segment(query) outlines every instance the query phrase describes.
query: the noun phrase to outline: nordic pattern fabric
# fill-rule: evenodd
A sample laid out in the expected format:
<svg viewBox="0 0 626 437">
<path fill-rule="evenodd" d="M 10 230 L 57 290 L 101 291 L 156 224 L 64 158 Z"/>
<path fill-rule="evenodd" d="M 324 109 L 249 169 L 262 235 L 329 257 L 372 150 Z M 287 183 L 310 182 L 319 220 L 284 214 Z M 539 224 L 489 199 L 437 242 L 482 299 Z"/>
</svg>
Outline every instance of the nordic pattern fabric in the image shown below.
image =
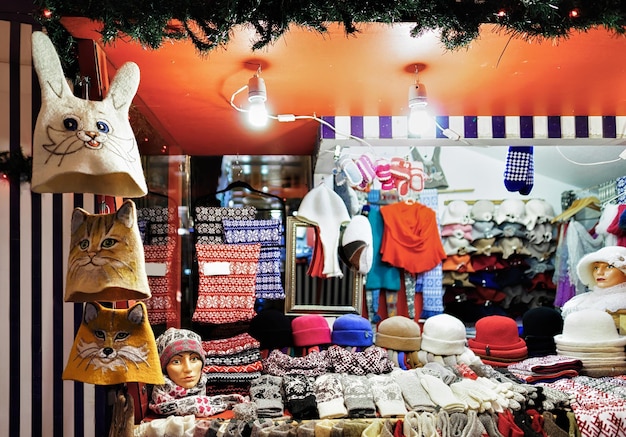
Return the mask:
<svg viewBox="0 0 626 437">
<path fill-rule="evenodd" d="M 150 325 L 169 323 L 176 323 L 179 319 L 176 309 L 175 302 L 176 295 L 178 288 L 177 283 L 177 279 L 180 275 L 178 267 L 178 263 L 173 263 L 174 250 L 176 246 L 173 244 L 166 245 L 144 245 L 144 254 L 147 267 L 150 263 L 165 264 L 165 274 L 162 276 L 152 276 L 148 272 L 148 284 L 153 296 L 145 301 L 148 312 L 148 317 Z"/>
<path fill-rule="evenodd" d="M 196 244 L 196 251 L 199 268 L 199 283 L 198 298 L 192 321 L 197 323 L 212 324 L 220 324 L 251 320 L 255 314 L 254 308 L 255 298 L 255 281 L 258 265 L 260 248 L 260 244 L 224 244 L 206 245 Z"/>
</svg>

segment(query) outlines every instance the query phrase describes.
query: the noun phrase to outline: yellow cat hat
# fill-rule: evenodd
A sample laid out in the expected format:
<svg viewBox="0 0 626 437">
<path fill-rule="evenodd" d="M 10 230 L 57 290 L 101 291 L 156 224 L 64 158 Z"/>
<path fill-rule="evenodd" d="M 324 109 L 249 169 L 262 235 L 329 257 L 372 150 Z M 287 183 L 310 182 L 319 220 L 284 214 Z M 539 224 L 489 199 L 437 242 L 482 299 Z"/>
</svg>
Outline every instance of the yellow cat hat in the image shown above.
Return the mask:
<svg viewBox="0 0 626 437">
<path fill-rule="evenodd" d="M 133 201 L 127 199 L 114 214 L 91 214 L 81 208 L 75 208 L 71 220 L 71 236 L 66 281 L 65 302 L 121 301 L 146 299 L 151 297 L 145 266 L 145 258 L 137 221 L 136 208 Z"/>
<path fill-rule="evenodd" d="M 136 139 L 128 118 L 129 109 L 139 85 L 140 75 L 138 66 L 130 61 L 122 65 L 111 82 L 107 95 L 101 102 L 75 97 L 66 80 L 55 48 L 46 34 L 38 31 L 32 34 L 32 47 L 33 63 L 39 79 L 42 101 L 34 130 L 33 155 L 32 190 L 39 193 L 63 193 L 68 192 L 100 194 L 123 197 L 142 197 L 148 193 Z"/>
<path fill-rule="evenodd" d="M 165 384 L 153 331 L 148 322 L 146 306 L 141 301 L 128 309 L 108 309 L 96 302 L 87 302 L 84 308 L 83 319 L 75 338 L 68 361 L 62 376 L 63 380 L 73 380 L 98 385 L 112 385 L 127 382 L 141 382 L 149 384 Z"/>
</svg>

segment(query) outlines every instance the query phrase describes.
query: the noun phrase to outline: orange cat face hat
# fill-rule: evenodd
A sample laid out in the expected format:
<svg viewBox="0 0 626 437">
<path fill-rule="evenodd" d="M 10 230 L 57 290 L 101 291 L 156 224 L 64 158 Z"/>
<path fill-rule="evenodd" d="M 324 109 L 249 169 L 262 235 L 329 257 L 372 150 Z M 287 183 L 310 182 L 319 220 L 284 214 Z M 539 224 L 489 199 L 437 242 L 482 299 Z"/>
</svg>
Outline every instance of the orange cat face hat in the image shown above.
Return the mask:
<svg viewBox="0 0 626 437">
<path fill-rule="evenodd" d="M 147 311 L 144 303 L 140 302 L 128 309 L 112 309 L 106 308 L 96 302 L 89 302 L 85 304 L 82 321 L 75 338 L 68 361 L 62 376 L 63 380 L 72 380 L 99 385 L 112 385 L 127 382 L 141 382 L 149 384 L 165 384 L 153 332 L 148 322 Z"/>
</svg>

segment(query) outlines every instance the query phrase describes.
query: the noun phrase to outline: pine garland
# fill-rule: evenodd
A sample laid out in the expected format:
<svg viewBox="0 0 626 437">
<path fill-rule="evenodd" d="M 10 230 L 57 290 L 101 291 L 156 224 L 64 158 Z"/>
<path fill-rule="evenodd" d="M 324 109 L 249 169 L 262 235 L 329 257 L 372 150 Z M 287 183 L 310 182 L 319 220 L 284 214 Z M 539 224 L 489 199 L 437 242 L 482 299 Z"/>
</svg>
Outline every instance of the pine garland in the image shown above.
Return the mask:
<svg viewBox="0 0 626 437">
<path fill-rule="evenodd" d="M 440 30 L 442 44 L 449 50 L 461 49 L 478 37 L 481 24 L 496 24 L 498 30 L 523 39 L 544 38 L 549 39 L 566 38 L 575 31 L 586 31 L 595 27 L 602 27 L 618 35 L 626 34 L 626 3 L 622 0 L 342 0 L 302 0 L 298 1 L 254 0 L 153 0 L 149 2 L 141 0 L 103 0 L 99 1 L 73 0 L 35 0 L 37 6 L 52 13 L 48 18 L 41 17 L 41 21 L 46 27 L 59 21 L 62 16 L 81 16 L 103 23 L 102 38 L 105 43 L 113 41 L 122 33 L 150 48 L 157 49 L 167 39 L 190 39 L 201 54 L 227 44 L 236 26 L 249 25 L 255 29 L 257 38 L 252 45 L 252 50 L 258 50 L 276 41 L 293 25 L 325 33 L 329 22 L 342 22 L 347 34 L 358 34 L 358 23 L 375 22 L 385 23 L 406 22 L 416 23 L 409 33 L 415 38 L 430 30 Z M 68 47 L 58 34 L 53 41 L 57 47 Z"/>
<path fill-rule="evenodd" d="M 32 174 L 32 157 L 26 157 L 20 149 L 18 153 L 6 151 L 0 152 L 0 175 L 5 175 L 10 181 L 28 182 L 31 180 Z"/>
</svg>

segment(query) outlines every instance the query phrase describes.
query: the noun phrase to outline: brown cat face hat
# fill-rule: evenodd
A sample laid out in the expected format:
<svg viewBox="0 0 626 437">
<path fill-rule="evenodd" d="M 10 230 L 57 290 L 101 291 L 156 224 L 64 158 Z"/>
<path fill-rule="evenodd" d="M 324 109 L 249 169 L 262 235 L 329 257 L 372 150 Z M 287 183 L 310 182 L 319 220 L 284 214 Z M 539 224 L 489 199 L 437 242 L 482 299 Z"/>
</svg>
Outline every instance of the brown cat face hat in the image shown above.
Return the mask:
<svg viewBox="0 0 626 437">
<path fill-rule="evenodd" d="M 153 331 L 148 322 L 147 311 L 144 303 L 140 302 L 128 309 L 109 309 L 95 302 L 89 302 L 85 304 L 82 322 L 76 335 L 62 378 L 66 380 L 72 380 L 99 385 L 112 385 L 127 382 L 141 382 L 149 384 L 165 384 Z"/>
<path fill-rule="evenodd" d="M 115 213 L 105 214 L 91 214 L 81 208 L 75 208 L 71 219 L 71 236 L 66 279 L 65 302 L 121 301 L 151 298 L 145 267 L 145 259 L 136 217 L 136 208 L 134 202 L 126 200 Z"/>
</svg>

